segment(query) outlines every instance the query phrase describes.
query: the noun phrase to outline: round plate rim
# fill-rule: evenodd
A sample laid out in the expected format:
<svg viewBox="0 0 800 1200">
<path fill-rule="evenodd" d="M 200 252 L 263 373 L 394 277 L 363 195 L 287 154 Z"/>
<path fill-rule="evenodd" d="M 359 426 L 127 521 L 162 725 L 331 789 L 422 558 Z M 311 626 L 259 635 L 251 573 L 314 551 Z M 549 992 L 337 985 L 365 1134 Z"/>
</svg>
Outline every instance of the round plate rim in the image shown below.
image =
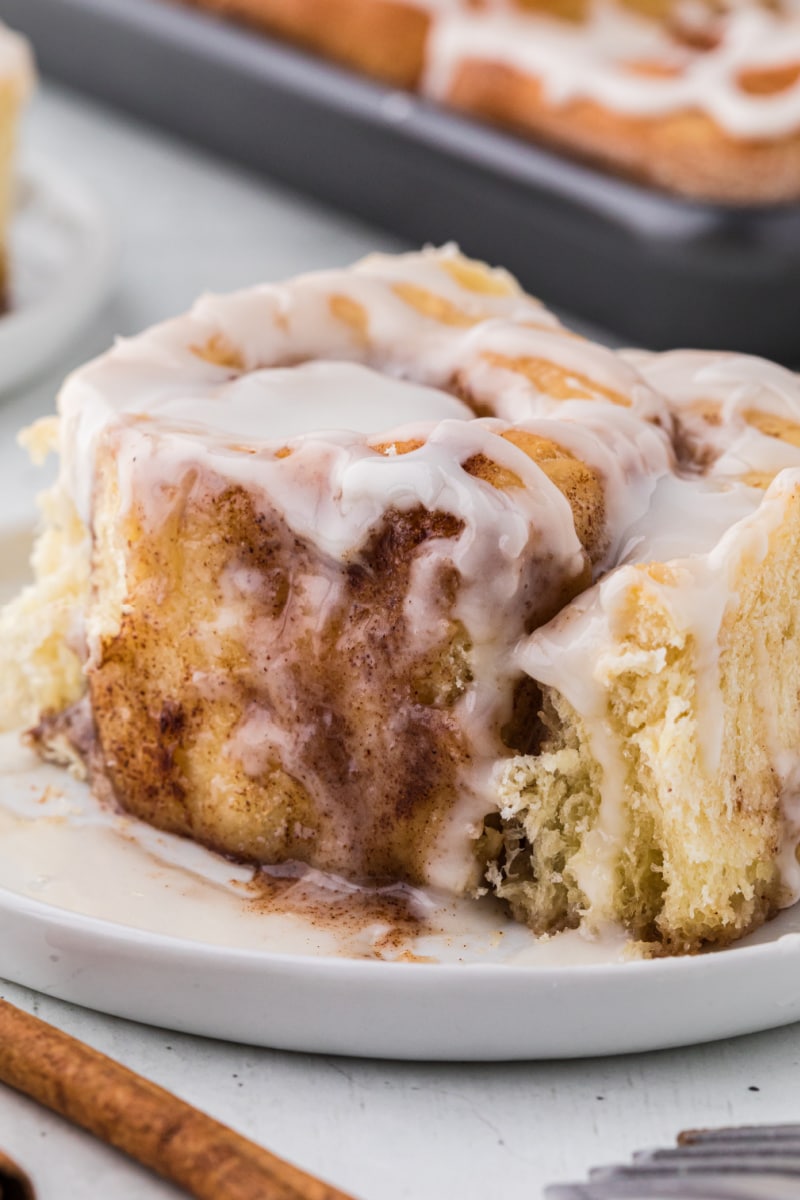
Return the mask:
<svg viewBox="0 0 800 1200">
<path fill-rule="evenodd" d="M 596 979 L 646 974 L 706 973 L 711 962 L 715 970 L 726 969 L 718 964 L 734 961 L 742 966 L 750 960 L 772 955 L 780 943 L 782 952 L 797 952 L 800 948 L 800 932 L 786 932 L 773 939 L 746 946 L 734 945 L 700 954 L 640 958 L 604 963 L 545 964 L 421 962 L 295 953 L 226 946 L 143 929 L 68 909 L 14 891 L 0 884 L 0 912 L 13 913 L 15 908 L 34 918 L 68 931 L 144 949 L 157 955 L 199 960 L 211 957 L 220 965 L 242 968 L 268 968 L 281 966 L 336 973 L 380 974 L 388 967 L 418 968 L 441 977 L 485 976 L 493 980 L 513 978 L 542 981 L 581 977 Z"/>
</svg>

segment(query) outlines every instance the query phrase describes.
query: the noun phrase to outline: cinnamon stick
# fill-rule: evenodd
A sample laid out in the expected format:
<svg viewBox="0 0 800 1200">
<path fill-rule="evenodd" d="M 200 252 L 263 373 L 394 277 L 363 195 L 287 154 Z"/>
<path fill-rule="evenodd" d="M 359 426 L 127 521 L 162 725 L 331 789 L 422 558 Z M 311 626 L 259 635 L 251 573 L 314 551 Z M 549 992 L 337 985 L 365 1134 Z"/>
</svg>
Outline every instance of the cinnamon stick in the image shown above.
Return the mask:
<svg viewBox="0 0 800 1200">
<path fill-rule="evenodd" d="M 0 1200 L 35 1200 L 34 1190 L 28 1177 L 13 1161 L 0 1150 Z"/>
<path fill-rule="evenodd" d="M 0 1080 L 78 1125 L 201 1200 L 353 1200 L 345 1194 L 280 1159 L 165 1090 L 90 1047 L 0 999 Z"/>
</svg>

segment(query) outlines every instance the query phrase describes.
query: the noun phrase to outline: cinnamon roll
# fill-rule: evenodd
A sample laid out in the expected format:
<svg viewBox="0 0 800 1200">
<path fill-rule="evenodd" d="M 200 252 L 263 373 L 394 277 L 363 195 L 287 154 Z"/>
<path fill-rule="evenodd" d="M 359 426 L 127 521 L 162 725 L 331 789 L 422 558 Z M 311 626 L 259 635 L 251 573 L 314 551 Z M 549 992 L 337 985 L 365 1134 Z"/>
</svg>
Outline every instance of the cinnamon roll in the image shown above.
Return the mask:
<svg viewBox="0 0 800 1200">
<path fill-rule="evenodd" d="M 664 406 L 639 375 L 612 352 L 572 336 L 511 278 L 444 249 L 394 258 L 374 256 L 349 271 L 326 272 L 225 297 L 205 297 L 188 315 L 121 344 L 68 380 L 61 395 L 57 442 L 63 466 L 37 557 L 41 583 L 4 618 L 18 652 L 2 675 L 8 712 L 38 723 L 36 741 L 48 755 L 82 761 L 95 786 L 139 818 L 260 864 L 296 860 L 355 879 L 393 878 L 462 892 L 480 884 L 479 834 L 493 801 L 492 767 L 510 742 L 526 747 L 529 693 L 512 658 L 518 639 L 553 616 L 614 559 L 625 524 L 646 508 L 651 488 L 670 463 Z"/>
<path fill-rule="evenodd" d="M 25 721 L 40 753 L 84 773 L 100 797 L 159 827 L 254 864 L 302 863 L 361 883 L 403 881 L 461 896 L 496 895 L 537 933 L 621 927 L 649 953 L 681 953 L 737 938 L 800 895 L 796 850 L 800 837 L 800 385 L 791 371 L 741 355 L 615 352 L 574 335 L 509 276 L 445 248 L 395 257 L 375 255 L 354 266 L 199 301 L 189 314 L 123 342 L 67 379 L 56 418 L 35 425 L 26 438 L 35 454 L 57 447 L 62 462 L 34 559 L 37 580 L 0 615 L 0 712 L 7 725 Z"/>
</svg>

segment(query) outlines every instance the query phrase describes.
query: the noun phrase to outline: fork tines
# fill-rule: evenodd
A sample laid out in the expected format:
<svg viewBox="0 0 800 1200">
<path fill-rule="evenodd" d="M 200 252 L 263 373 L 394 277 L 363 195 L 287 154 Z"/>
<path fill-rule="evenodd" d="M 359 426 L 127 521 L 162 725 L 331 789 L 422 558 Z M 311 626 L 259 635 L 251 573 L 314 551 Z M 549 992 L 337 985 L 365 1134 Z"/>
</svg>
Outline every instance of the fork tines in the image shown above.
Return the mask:
<svg viewBox="0 0 800 1200">
<path fill-rule="evenodd" d="M 800 1124 L 774 1126 L 752 1126 L 711 1130 L 691 1130 L 680 1134 L 675 1148 L 644 1151 L 635 1154 L 632 1164 L 599 1168 L 592 1171 L 586 1183 L 554 1185 L 545 1190 L 546 1200 L 742 1200 L 797 1200 L 800 1195 Z"/>
<path fill-rule="evenodd" d="M 782 1124 L 769 1126 L 754 1126 L 726 1127 L 718 1129 L 699 1129 L 683 1131 L 677 1137 L 678 1146 L 701 1144 L 723 1144 L 738 1143 L 746 1141 L 751 1142 L 767 1143 L 788 1141 L 800 1143 L 800 1124 Z"/>
</svg>

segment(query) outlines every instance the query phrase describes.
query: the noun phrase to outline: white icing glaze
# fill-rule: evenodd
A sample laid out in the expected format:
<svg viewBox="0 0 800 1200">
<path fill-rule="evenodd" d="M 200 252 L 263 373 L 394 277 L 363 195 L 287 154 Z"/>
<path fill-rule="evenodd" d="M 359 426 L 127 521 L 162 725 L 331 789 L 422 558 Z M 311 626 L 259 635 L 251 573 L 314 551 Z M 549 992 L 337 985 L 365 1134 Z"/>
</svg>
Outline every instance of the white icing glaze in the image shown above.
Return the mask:
<svg viewBox="0 0 800 1200">
<path fill-rule="evenodd" d="M 559 399 L 544 388 L 538 388 L 531 378 L 503 364 L 503 360 L 544 362 L 560 369 L 574 386 L 576 398 L 608 399 L 608 393 L 617 394 L 625 403 L 615 407 L 629 406 L 641 419 L 666 421 L 666 410 L 662 400 L 635 369 L 607 347 L 570 335 L 559 326 L 537 328 L 520 322 L 494 320 L 475 327 L 462 341 L 460 372 L 475 400 L 492 407 L 497 415 L 511 422 L 523 421 L 530 416 L 562 415 L 567 400 Z"/>
<path fill-rule="evenodd" d="M 757 489 L 733 481 L 729 484 L 721 484 L 709 478 L 689 479 L 669 475 L 660 479 L 655 486 L 649 506 L 641 519 L 633 521 L 626 531 L 626 540 L 617 560 L 619 564 L 635 564 L 651 562 L 665 562 L 689 556 L 709 553 L 731 526 L 756 510 L 764 494 Z M 795 466 L 800 460 L 800 455 L 795 454 Z"/>
<path fill-rule="evenodd" d="M 292 367 L 257 370 L 211 389 L 198 389 L 188 394 L 172 393 L 154 400 L 146 412 L 162 426 L 197 434 L 224 444 L 225 439 L 247 439 L 249 447 L 261 441 L 272 445 L 308 432 L 334 431 L 373 434 L 413 422 L 429 422 L 442 419 L 471 420 L 475 415 L 464 403 L 440 390 L 389 377 L 361 364 L 318 361 Z"/>
<path fill-rule="evenodd" d="M 719 20 L 720 42 L 713 50 L 697 51 L 674 40 L 665 26 L 617 4 L 595 0 L 586 23 L 574 24 L 541 14 L 443 12 L 437 20 L 430 38 L 424 90 L 435 99 L 446 100 L 459 65 L 469 60 L 501 63 L 542 82 L 545 99 L 555 107 L 579 100 L 594 101 L 615 112 L 634 117 L 653 118 L 683 111 L 703 111 L 731 136 L 742 138 L 776 138 L 794 133 L 800 126 L 800 78 L 784 89 L 770 94 L 750 94 L 739 85 L 742 74 L 754 70 L 789 67 L 800 63 L 800 17 L 794 13 L 785 17 L 751 5 L 736 6 Z M 636 64 L 657 65 L 661 70 L 639 71 Z"/>
<path fill-rule="evenodd" d="M 399 257 L 371 256 L 351 271 L 325 272 L 305 276 L 284 285 L 266 285 L 224 297 L 203 297 L 188 316 L 167 322 L 134 339 L 120 341 L 113 350 L 73 375 L 62 390 L 59 405 L 63 418 L 64 480 L 85 520 L 91 511 L 91 474 L 85 467 L 94 460 L 97 437 L 126 413 L 140 415 L 196 402 L 206 418 L 192 425 L 192 436 L 219 444 L 219 417 L 202 406 L 215 400 L 238 402 L 229 386 L 243 374 L 315 360 L 364 363 L 388 375 L 426 386 L 443 387 L 456 372 L 462 340 L 471 323 L 494 317 L 557 322 L 502 271 L 495 274 L 503 295 L 480 294 L 460 287 L 441 265 L 457 258 L 454 249 Z M 406 285 L 437 297 L 462 324 L 445 324 L 424 314 L 394 289 Z M 200 356 L 211 338 L 234 352 L 237 366 L 219 365 Z M 335 314 L 331 305 L 342 300 L 348 312 L 368 320 L 367 332 Z M 270 440 L 269 427 L 250 430 L 255 440 Z M 371 399 L 363 393 L 358 403 L 368 405 Z M 389 422 L 389 428 L 402 422 L 399 416 Z"/>
<path fill-rule="evenodd" d="M 609 542 L 600 564 L 602 570 L 619 562 L 621 546 L 627 546 L 639 523 L 646 521 L 655 488 L 662 486 L 657 480 L 669 477 L 673 464 L 669 446 L 660 429 L 642 420 L 628 409 L 589 401 L 574 400 L 551 404 L 550 410 L 554 415 L 520 420 L 513 426 L 552 440 L 598 472 L 603 481 Z M 501 404 L 508 398 L 504 394 Z"/>
<path fill-rule="evenodd" d="M 539 940 L 487 897 L 480 903 L 398 886 L 392 892 L 406 898 L 425 922 L 421 929 L 399 927 L 379 909 L 371 916 L 368 903 L 359 919 L 358 900 L 367 898 L 355 884 L 310 870 L 274 904 L 260 901 L 252 870 L 109 809 L 89 795 L 87 786 L 21 749 L 16 734 L 0 735 L 0 879 L 4 889 L 62 909 L 156 933 L 228 948 L 239 947 L 260 952 L 396 959 L 408 950 L 428 961 L 560 965 L 619 961 L 624 947 L 620 936 L 604 942 L 586 939 L 577 931 Z M 341 908 L 342 900 L 354 902 L 352 915 Z M 326 915 L 326 896 L 334 911 Z"/>
<path fill-rule="evenodd" d="M 800 452 L 798 446 L 774 436 L 768 436 L 748 420 L 748 415 L 754 413 L 776 416 L 797 426 L 797 436 L 800 441 L 800 375 L 759 357 L 707 351 L 676 351 L 658 355 L 640 351 L 623 351 L 623 357 L 637 369 L 651 385 L 666 397 L 685 435 L 704 464 L 705 474 L 717 478 L 743 477 L 751 473 L 773 475 L 785 468 L 797 465 Z"/>
<path fill-rule="evenodd" d="M 615 474 L 604 445 L 629 456 L 620 480 L 628 484 L 636 469 L 653 476 L 668 467 L 664 437 L 638 419 L 664 415 L 664 406 L 633 368 L 606 349 L 558 332 L 558 321 L 501 271 L 493 275 L 504 294 L 477 293 L 460 285 L 444 267 L 458 258 L 451 247 L 442 251 L 396 257 L 373 256 L 350 271 L 322 273 L 225 297 L 205 297 L 190 314 L 125 342 L 69 378 L 60 397 L 63 480 L 84 520 L 90 520 L 94 457 L 99 440 L 113 429 L 123 464 L 127 455 L 141 473 L 148 455 L 159 460 L 155 471 L 166 471 L 163 455 L 175 456 L 171 478 L 187 452 L 223 461 L 226 474 L 257 488 L 259 478 L 271 494 L 281 478 L 290 525 L 305 536 L 313 530 L 331 555 L 354 548 L 388 502 L 398 507 L 452 505 L 460 512 L 466 495 L 480 497 L 480 504 L 507 507 L 507 497 L 461 471 L 461 463 L 472 453 L 485 452 L 500 463 L 510 459 L 525 481 L 542 475 L 520 451 L 491 435 L 507 427 L 496 422 L 446 423 L 431 437 L 431 419 L 468 416 L 468 408 L 445 389 L 455 381 L 477 402 L 493 406 L 498 415 L 517 424 L 538 416 L 574 416 L 584 426 L 580 454 L 601 456 L 603 473 Z M 487 364 L 486 353 L 542 360 L 577 374 L 576 395 L 584 396 L 587 381 L 622 394 L 636 413 L 604 403 L 602 389 L 594 392 L 601 404 L 552 399 L 545 389 L 519 374 Z M 427 443 L 413 454 L 377 457 L 362 438 L 334 431 L 352 428 L 373 433 L 375 443 L 418 435 Z M 449 307 L 458 323 L 432 319 L 396 293 L 405 284 Z M 317 514 L 320 491 L 342 496 L 335 534 Z M 332 311 L 332 297 L 365 314 L 366 336 Z M 211 340 L 233 352 L 235 366 L 216 365 L 197 354 Z M 296 476 L 314 495 L 293 505 L 291 481 Z M 273 452 L 287 441 L 294 453 L 276 462 Z M 251 454 L 244 454 L 236 439 L 245 434 Z M 303 393 L 301 419 L 294 393 Z M 337 487 L 322 479 L 335 472 Z M 322 455 L 326 467 L 311 471 Z"/>
</svg>

